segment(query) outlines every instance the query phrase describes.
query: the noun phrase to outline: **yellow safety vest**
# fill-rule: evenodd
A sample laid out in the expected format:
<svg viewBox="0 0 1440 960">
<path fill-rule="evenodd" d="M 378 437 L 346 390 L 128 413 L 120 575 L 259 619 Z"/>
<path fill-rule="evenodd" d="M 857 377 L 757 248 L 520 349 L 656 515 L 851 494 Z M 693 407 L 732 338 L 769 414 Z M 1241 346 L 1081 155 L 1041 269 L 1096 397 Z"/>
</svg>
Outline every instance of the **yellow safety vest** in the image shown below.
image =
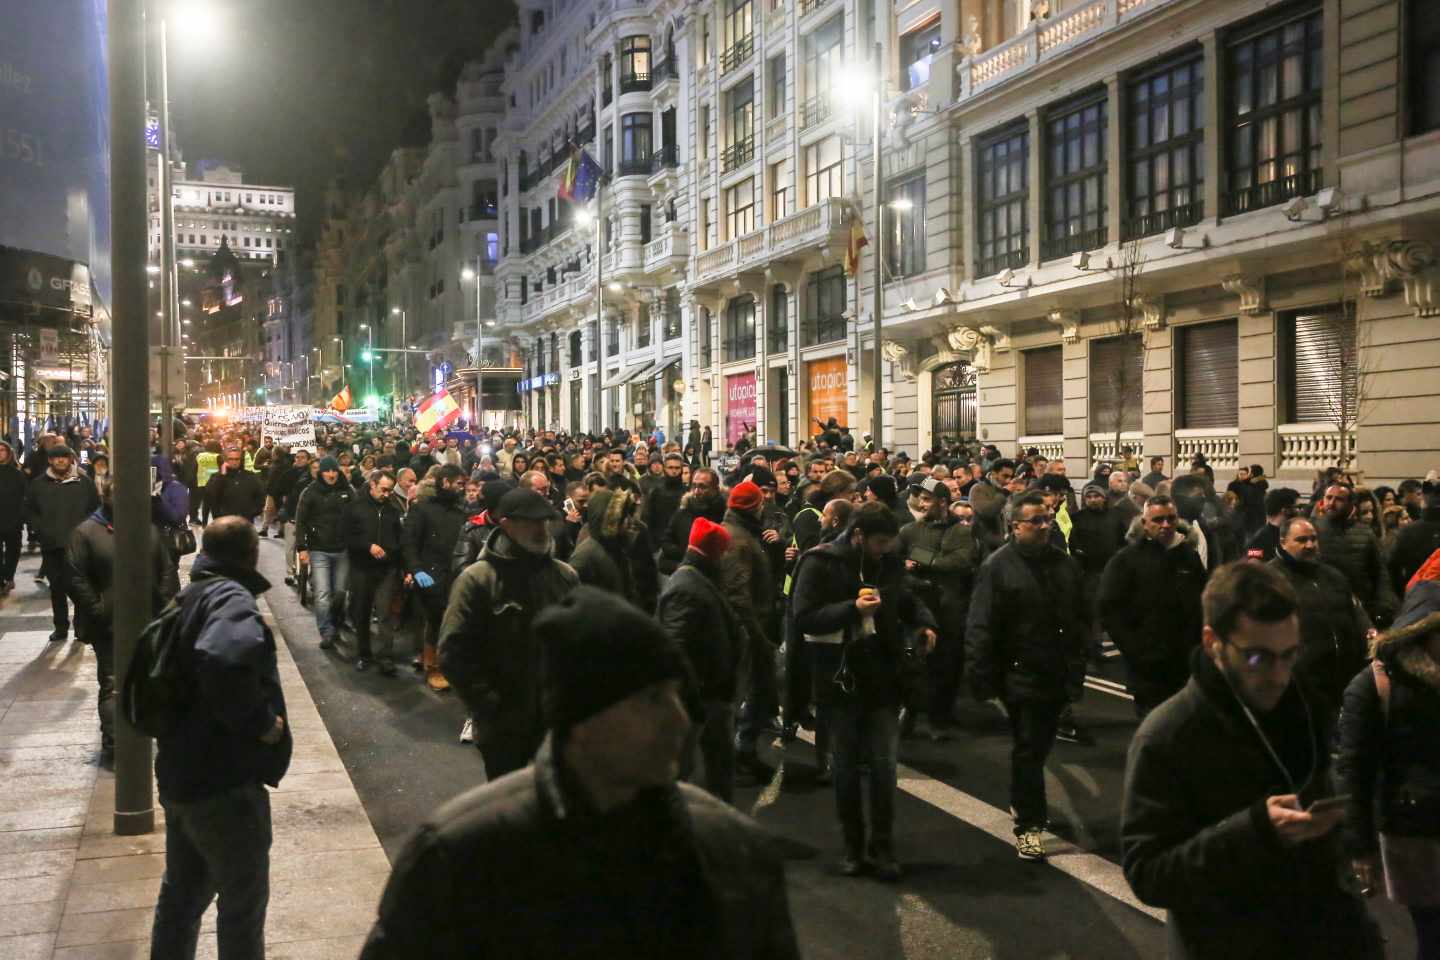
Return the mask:
<svg viewBox="0 0 1440 960">
<path fill-rule="evenodd" d="M 197 486 L 203 489 L 213 475 L 219 471 L 219 464 L 220 458 L 219 454 L 211 452 L 202 452 L 197 457 Z"/>
</svg>

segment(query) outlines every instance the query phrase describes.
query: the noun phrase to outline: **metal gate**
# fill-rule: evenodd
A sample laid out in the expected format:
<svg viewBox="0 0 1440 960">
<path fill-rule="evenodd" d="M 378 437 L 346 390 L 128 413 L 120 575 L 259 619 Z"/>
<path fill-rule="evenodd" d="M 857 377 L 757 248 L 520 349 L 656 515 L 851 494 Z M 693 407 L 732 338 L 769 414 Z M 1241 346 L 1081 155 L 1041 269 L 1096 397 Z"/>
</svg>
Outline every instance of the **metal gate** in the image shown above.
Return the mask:
<svg viewBox="0 0 1440 960">
<path fill-rule="evenodd" d="M 937 368 L 932 375 L 932 445 L 945 445 L 976 440 L 976 376 L 974 368 L 963 362 L 957 362 Z"/>
</svg>

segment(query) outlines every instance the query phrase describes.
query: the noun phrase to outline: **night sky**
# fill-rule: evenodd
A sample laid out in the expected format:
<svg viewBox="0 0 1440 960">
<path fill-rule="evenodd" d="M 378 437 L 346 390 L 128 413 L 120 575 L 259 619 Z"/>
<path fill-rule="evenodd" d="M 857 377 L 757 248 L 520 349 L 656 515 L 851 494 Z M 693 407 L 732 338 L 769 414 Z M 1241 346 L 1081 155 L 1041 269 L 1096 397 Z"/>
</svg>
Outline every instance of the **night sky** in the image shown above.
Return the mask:
<svg viewBox="0 0 1440 960">
<path fill-rule="evenodd" d="M 403 143 L 425 143 L 429 136 L 424 98 L 448 75 L 453 79 L 466 55 L 479 55 L 514 16 L 509 0 L 173 0 L 177 3 L 212 5 L 219 31 L 210 43 L 202 45 L 172 32 L 170 43 L 170 87 L 173 122 L 187 162 L 221 158 L 241 165 L 247 182 L 296 187 L 300 237 L 308 247 L 318 227 L 325 184 L 337 173 L 345 175 L 354 194 L 373 182 L 391 150 Z"/>
</svg>

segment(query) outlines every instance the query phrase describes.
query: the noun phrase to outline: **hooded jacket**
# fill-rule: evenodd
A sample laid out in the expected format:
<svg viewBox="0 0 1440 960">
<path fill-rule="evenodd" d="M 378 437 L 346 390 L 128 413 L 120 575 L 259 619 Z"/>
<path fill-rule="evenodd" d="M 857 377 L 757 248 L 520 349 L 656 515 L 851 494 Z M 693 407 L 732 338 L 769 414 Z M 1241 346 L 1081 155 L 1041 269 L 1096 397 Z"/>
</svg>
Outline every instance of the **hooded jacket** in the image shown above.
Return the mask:
<svg viewBox="0 0 1440 960">
<path fill-rule="evenodd" d="M 664 633 L 686 653 L 694 672 L 701 700 L 731 702 L 736 696 L 745 638 L 742 626 L 719 588 L 720 565 L 697 551 L 690 550 L 659 597 L 657 618 Z"/>
<path fill-rule="evenodd" d="M 111 632 L 113 623 L 113 581 L 115 562 L 113 522 L 102 507 L 75 528 L 67 549 L 67 559 L 70 569 L 70 591 L 76 603 L 77 635 L 85 637 L 88 643 Z M 152 613 L 157 613 L 179 590 L 177 570 L 160 530 L 154 530 L 151 537 L 153 590 Z"/>
<path fill-rule="evenodd" d="M 259 613 L 256 597 L 271 586 L 259 572 L 227 570 L 202 551 L 192 565 L 191 582 L 178 599 L 184 606 L 180 630 L 191 655 L 195 697 L 170 735 L 158 738 L 155 771 L 161 799 L 181 802 L 192 801 L 256 782 L 276 787 L 289 766 L 293 740 L 279 677 L 274 636 Z M 281 739 L 271 746 L 259 740 L 273 729 L 277 715 L 287 717 Z"/>
<path fill-rule="evenodd" d="M 1426 643 L 1440 628 L 1440 581 L 1425 578 L 1411 587 L 1391 629 L 1375 638 L 1372 653 L 1388 676 L 1390 687 L 1388 714 L 1378 692 L 1375 674 L 1368 666 L 1356 674 L 1346 689 L 1339 728 L 1339 754 L 1336 767 L 1341 793 L 1350 795 L 1345 829 L 1350 849 L 1357 855 L 1374 853 L 1378 848 L 1377 833 L 1424 837 L 1440 842 L 1440 663 L 1430 654 Z"/>
<path fill-rule="evenodd" d="M 344 553 L 347 545 L 346 526 L 355 495 L 342 470 L 338 474 L 335 484 L 327 484 L 322 476 L 309 484 L 300 498 L 295 524 L 295 547 L 297 551 L 315 551 L 323 553 Z"/>
<path fill-rule="evenodd" d="M 539 610 L 560 600 L 580 583 L 576 571 L 547 552 L 543 557 L 521 549 L 498 527 L 493 528 L 478 559 L 457 575 L 439 632 L 440 667 L 471 713 L 477 744 L 484 746 L 499 739 L 522 746 L 528 754 L 538 746 L 545 732 L 541 698 L 542 646 L 530 628 Z"/>
<path fill-rule="evenodd" d="M 453 553 L 466 517 L 457 492 L 435 492 L 432 485 L 430 494 L 418 493 L 405 518 L 402 534 L 402 549 L 406 571 L 411 574 L 423 571 L 435 579 L 442 589 L 448 590 Z"/>
<path fill-rule="evenodd" d="M 1190 960 L 1273 960 L 1278 957 L 1336 960 L 1376 960 L 1384 954 L 1361 900 L 1340 887 L 1341 855 L 1336 833 L 1288 847 L 1281 844 L 1266 812 L 1265 798 L 1295 792 L 1311 783 L 1324 787 L 1329 769 L 1328 724 L 1301 680 L 1293 683 L 1273 710 L 1255 720 L 1285 767 L 1279 767 L 1216 666 L 1199 649 L 1192 653 L 1192 676 L 1180 693 L 1156 708 L 1142 723 L 1129 748 L 1120 828 L 1123 872 L 1140 901 L 1168 910 L 1169 957 Z"/>
<path fill-rule="evenodd" d="M 160 493 L 152 498 L 153 518 L 158 525 L 168 528 L 185 526 L 189 516 L 189 489 L 174 478 L 174 463 L 168 456 L 156 455 L 151 458 L 160 487 Z"/>
<path fill-rule="evenodd" d="M 702 516 L 714 523 L 722 523 L 726 512 L 725 498 L 718 493 L 711 497 L 698 498 L 693 491 L 682 496 L 679 506 L 663 530 L 663 535 L 660 547 L 659 568 L 662 573 L 670 574 L 674 572 L 685 557 L 690 533 L 695 519 Z"/>
<path fill-rule="evenodd" d="M 0 446 L 11 452 L 7 463 L 0 465 L 0 535 L 13 534 L 21 530 L 24 522 L 24 505 L 29 481 L 16 460 L 13 448 L 7 443 L 0 441 Z"/>
<path fill-rule="evenodd" d="M 1204 619 L 1200 600 L 1208 576 L 1195 548 L 1199 532 L 1184 520 L 1177 521 L 1176 534 L 1182 542 L 1167 548 L 1145 536 L 1142 521 L 1136 520 L 1126 535 L 1127 544 L 1109 561 L 1102 575 L 1096 602 L 1099 620 L 1124 657 L 1134 682 L 1152 686 L 1151 698 L 1155 703 L 1182 689 L 1189 676 L 1189 655 L 1200 643 Z"/>
<path fill-rule="evenodd" d="M 799 960 L 790 917 L 782 862 L 753 821 L 688 783 L 642 790 L 628 805 L 605 813 L 596 812 L 562 761 L 563 750 L 553 737 L 545 740 L 532 765 L 478 788 L 448 803 L 422 825 L 400 854 L 360 960 L 409 960 L 422 942 L 431 960 L 466 960 L 483 944 L 485 955 L 536 960 L 605 960 L 660 957 L 694 960 Z"/>
<path fill-rule="evenodd" d="M 25 501 L 25 513 L 44 550 L 64 550 L 68 545 L 71 534 L 80 523 L 99 507 L 99 496 L 94 482 L 72 471 L 70 476 L 59 480 L 47 469 L 30 482 Z"/>
<path fill-rule="evenodd" d="M 632 564 L 633 532 L 625 529 L 626 520 L 633 517 L 636 511 L 635 499 L 628 490 L 603 488 L 593 493 L 587 506 L 585 534 L 572 553 L 570 562 L 581 582 L 615 593 L 640 607 L 638 575 Z"/>
<path fill-rule="evenodd" d="M 1366 662 L 1368 644 L 1366 638 L 1370 623 L 1343 574 L 1323 561 L 1299 561 L 1281 548 L 1269 565 L 1284 575 L 1296 592 L 1303 649 L 1296 668 L 1307 677 L 1312 687 L 1325 698 L 1326 708 L 1332 713 L 1337 712 L 1346 686 Z"/>
<path fill-rule="evenodd" d="M 763 641 L 774 647 L 778 646 L 779 638 L 773 635 L 772 623 L 775 609 L 776 581 L 761 539 L 762 521 L 752 514 L 728 508 L 723 519 L 723 525 L 731 537 L 732 544 L 721 560 L 721 589 L 731 604 L 747 634 L 752 647 Z"/>
</svg>

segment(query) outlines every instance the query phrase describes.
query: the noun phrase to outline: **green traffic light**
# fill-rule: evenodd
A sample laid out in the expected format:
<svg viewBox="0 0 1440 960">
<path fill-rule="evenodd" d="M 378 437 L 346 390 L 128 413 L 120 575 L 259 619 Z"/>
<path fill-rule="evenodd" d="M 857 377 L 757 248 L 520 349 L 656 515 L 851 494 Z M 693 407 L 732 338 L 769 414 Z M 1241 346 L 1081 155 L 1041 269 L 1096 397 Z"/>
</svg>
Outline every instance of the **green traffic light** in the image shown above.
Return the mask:
<svg viewBox="0 0 1440 960">
<path fill-rule="evenodd" d="M 374 394 L 370 394 L 365 397 L 365 404 L 367 408 L 378 408 L 380 400 L 378 396 Z"/>
<path fill-rule="evenodd" d="M 367 350 L 361 353 L 361 358 L 363 362 L 369 363 L 373 361 L 374 355 L 371 351 Z"/>
<path fill-rule="evenodd" d="M 264 397 L 266 392 L 264 388 L 256 388 L 255 393 L 256 397 Z"/>
</svg>

